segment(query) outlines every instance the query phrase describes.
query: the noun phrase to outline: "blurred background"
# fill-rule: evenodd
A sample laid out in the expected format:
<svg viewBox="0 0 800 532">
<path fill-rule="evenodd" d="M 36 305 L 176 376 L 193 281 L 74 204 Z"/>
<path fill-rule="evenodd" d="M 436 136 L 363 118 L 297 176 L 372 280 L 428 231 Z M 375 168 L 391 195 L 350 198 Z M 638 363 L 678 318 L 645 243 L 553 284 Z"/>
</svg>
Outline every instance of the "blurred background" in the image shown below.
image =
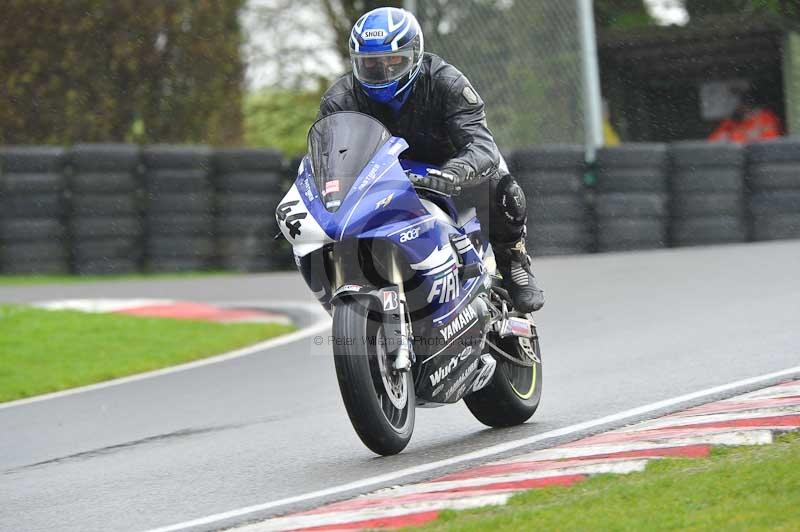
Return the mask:
<svg viewBox="0 0 800 532">
<path fill-rule="evenodd" d="M 714 216 L 702 244 L 798 236 L 799 184 L 784 177 L 793 171 L 796 146 L 751 149 L 744 144 L 792 135 L 800 126 L 800 4 L 792 0 L 586 0 L 551 2 L 528 0 L 172 0 L 8 0 L 0 24 L 0 146 L 0 273 L 111 273 L 197 269 L 258 270 L 291 267 L 287 249 L 272 241 L 274 206 L 291 177 L 325 88 L 349 70 L 347 35 L 354 20 L 364 11 L 387 4 L 415 11 L 424 29 L 426 50 L 440 55 L 465 73 L 486 102 L 489 125 L 532 199 L 540 229 L 532 231 L 532 243 L 543 255 L 682 245 L 680 234 L 693 232 L 673 220 Z M 679 197 L 700 180 L 705 203 L 684 209 Z M 707 211 L 709 194 L 736 193 L 725 212 Z M 792 200 L 775 208 L 771 197 L 753 200 L 752 195 L 790 188 Z M 778 178 L 753 167 L 787 164 Z M 605 236 L 603 217 L 620 226 Z M 693 140 L 695 147 L 671 146 Z M 701 179 L 696 168 L 710 168 Z"/>
<path fill-rule="evenodd" d="M 509 149 L 541 143 L 583 142 L 581 56 L 577 2 L 537 2 L 530 0 L 420 0 L 416 1 L 310 0 L 177 0 L 173 1 L 11 0 L 5 3 L 0 35 L 0 61 L 4 74 L 0 112 L 0 141 L 4 144 L 72 144 L 80 142 L 195 143 L 276 147 L 292 157 L 304 151 L 305 133 L 316 112 L 320 95 L 335 78 L 349 71 L 346 37 L 356 16 L 382 4 L 413 8 L 423 26 L 427 49 L 461 68 L 486 100 L 490 123 L 501 144 Z M 793 32 L 800 26 L 800 5 L 786 0 L 594 0 L 602 90 L 612 125 L 624 141 L 666 141 L 707 137 L 726 110 L 706 100 L 724 93 L 725 84 L 752 83 L 760 101 L 774 110 L 791 131 L 796 113 L 799 45 Z"/>
</svg>

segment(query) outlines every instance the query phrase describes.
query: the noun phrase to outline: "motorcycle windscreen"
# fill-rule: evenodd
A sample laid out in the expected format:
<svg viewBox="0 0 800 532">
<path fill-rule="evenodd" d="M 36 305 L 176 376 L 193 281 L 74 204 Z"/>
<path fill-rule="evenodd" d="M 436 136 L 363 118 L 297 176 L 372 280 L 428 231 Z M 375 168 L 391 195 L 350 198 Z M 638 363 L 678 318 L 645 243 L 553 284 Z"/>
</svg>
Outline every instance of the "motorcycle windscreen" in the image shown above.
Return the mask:
<svg viewBox="0 0 800 532">
<path fill-rule="evenodd" d="M 335 212 L 339 207 L 357 178 L 375 154 L 391 136 L 385 127 L 377 120 L 367 115 L 354 112 L 337 112 L 318 120 L 310 129 L 308 137 L 309 154 L 316 186 L 321 195 L 325 208 L 330 212 Z"/>
</svg>

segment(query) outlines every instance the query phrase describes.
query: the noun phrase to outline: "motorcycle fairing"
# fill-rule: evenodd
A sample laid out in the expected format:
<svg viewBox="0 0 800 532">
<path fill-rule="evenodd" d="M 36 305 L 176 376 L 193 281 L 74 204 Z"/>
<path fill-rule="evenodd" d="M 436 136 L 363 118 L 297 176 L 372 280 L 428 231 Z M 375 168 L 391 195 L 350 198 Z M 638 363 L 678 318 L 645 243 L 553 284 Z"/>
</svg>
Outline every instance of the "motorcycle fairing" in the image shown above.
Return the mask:
<svg viewBox="0 0 800 532">
<path fill-rule="evenodd" d="M 385 239 L 394 243 L 402 252 L 420 280 L 426 299 L 433 309 L 431 316 L 434 321 L 441 323 L 456 312 L 479 279 L 472 278 L 463 283 L 458 274 L 458 266 L 480 262 L 480 258 L 461 229 L 451 220 L 446 223 L 436 217 L 424 206 L 398 161 L 397 155 L 409 147 L 403 139 L 391 137 L 376 153 L 357 178 L 337 211 L 331 212 L 325 209 L 311 173 L 311 169 L 307 156 L 303 161 L 295 183 L 279 205 L 277 213 L 279 226 L 286 239 L 293 244 L 295 255 L 301 258 L 327 244 L 352 239 Z M 468 225 L 474 230 L 479 226 L 475 220 Z M 334 292 L 339 287 L 331 287 Z"/>
<path fill-rule="evenodd" d="M 279 225 L 284 235 L 295 247 L 295 254 L 302 257 L 328 243 L 354 238 L 364 238 L 368 231 L 374 228 L 400 222 L 408 222 L 425 214 L 425 210 L 398 162 L 397 155 L 409 147 L 403 139 L 392 137 L 379 149 L 354 182 L 336 212 L 326 210 L 313 178 L 308 157 L 304 159 L 300 172 L 290 192 L 293 198 L 286 197 L 279 205 L 278 210 L 288 200 L 299 196 L 303 203 L 303 207 L 297 207 L 297 212 L 305 212 L 322 230 L 324 234 L 313 234 L 306 237 L 302 235 L 292 235 L 289 227 L 279 218 Z"/>
<path fill-rule="evenodd" d="M 278 207 L 277 216 L 282 233 L 293 244 L 297 260 L 304 277 L 323 305 L 330 309 L 332 297 L 347 295 L 351 297 L 367 296 L 376 299 L 378 287 L 361 286 L 343 289 L 349 284 L 363 284 L 363 279 L 341 279 L 341 286 L 332 286 L 321 267 L 311 267 L 308 261 L 314 253 L 330 243 L 336 246 L 362 239 L 384 240 L 392 243 L 404 256 L 411 270 L 403 273 L 407 285 L 414 285 L 419 293 L 417 300 L 427 301 L 425 318 L 415 322 L 414 336 L 429 338 L 429 342 L 415 343 L 417 394 L 423 399 L 434 402 L 455 402 L 461 398 L 477 372 L 480 346 L 475 345 L 483 335 L 481 320 L 472 318 L 470 302 L 480 291 L 488 289 L 488 273 L 482 270 L 483 244 L 476 250 L 470 235 L 480 232 L 480 225 L 474 216 L 461 227 L 454 219 L 457 215 L 451 199 L 438 198 L 436 202 L 420 199 L 404 170 L 406 166 L 412 173 L 426 171 L 427 166 L 407 161 L 400 165 L 397 156 L 408 147 L 404 140 L 392 136 L 375 154 L 356 179 L 336 210 L 331 212 L 325 208 L 323 194 L 317 189 L 308 157 L 303 160 L 294 184 Z M 465 280 L 461 274 L 467 266 L 479 267 L 479 275 Z M 457 322 L 458 334 L 451 334 Z"/>
</svg>

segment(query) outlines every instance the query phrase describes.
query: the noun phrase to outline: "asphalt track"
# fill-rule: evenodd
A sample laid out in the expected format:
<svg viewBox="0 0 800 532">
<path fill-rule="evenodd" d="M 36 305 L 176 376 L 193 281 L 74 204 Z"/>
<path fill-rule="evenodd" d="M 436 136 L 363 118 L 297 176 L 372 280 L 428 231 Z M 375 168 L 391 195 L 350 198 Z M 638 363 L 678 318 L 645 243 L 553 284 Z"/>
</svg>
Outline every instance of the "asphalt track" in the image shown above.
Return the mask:
<svg viewBox="0 0 800 532">
<path fill-rule="evenodd" d="M 415 435 L 406 451 L 397 457 L 377 458 L 362 446 L 352 430 L 340 400 L 326 337 L 318 347 L 311 337 L 256 354 L 175 373 L 33 403 L 0 408 L 0 530 L 146 530 L 305 493 L 469 452 L 502 442 L 527 437 L 695 391 L 800 365 L 800 241 L 545 259 L 537 261 L 537 273 L 547 290 L 548 304 L 538 316 L 544 358 L 545 392 L 540 410 L 527 425 L 507 430 L 485 430 L 462 405 L 418 412 Z M 283 274 L 199 279 L 0 288 L 0 302 L 21 302 L 80 297 L 139 297 L 182 298 L 209 302 L 313 301 L 297 275 Z M 205 528 L 215 529 L 344 497 L 340 494 L 208 524 Z M 553 445 L 549 439 L 529 448 Z"/>
</svg>

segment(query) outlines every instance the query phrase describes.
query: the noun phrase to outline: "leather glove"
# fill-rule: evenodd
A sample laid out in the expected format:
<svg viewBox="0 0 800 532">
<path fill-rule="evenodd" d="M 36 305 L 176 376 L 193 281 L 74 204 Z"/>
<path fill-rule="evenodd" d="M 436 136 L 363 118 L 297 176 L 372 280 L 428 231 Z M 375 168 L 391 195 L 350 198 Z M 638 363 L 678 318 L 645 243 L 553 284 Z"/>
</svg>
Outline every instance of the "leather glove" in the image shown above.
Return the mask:
<svg viewBox="0 0 800 532">
<path fill-rule="evenodd" d="M 461 184 L 461 180 L 456 176 L 451 173 L 433 169 L 429 169 L 427 175 L 423 177 L 421 176 L 415 178 L 413 182 L 415 187 L 426 189 L 446 195 L 451 196 L 456 196 L 460 194 L 462 189 Z"/>
<path fill-rule="evenodd" d="M 461 185 L 466 186 L 476 178 L 476 172 L 472 166 L 461 159 L 456 158 L 448 161 L 442 166 L 441 171 L 454 175 L 459 181 Z"/>
</svg>

